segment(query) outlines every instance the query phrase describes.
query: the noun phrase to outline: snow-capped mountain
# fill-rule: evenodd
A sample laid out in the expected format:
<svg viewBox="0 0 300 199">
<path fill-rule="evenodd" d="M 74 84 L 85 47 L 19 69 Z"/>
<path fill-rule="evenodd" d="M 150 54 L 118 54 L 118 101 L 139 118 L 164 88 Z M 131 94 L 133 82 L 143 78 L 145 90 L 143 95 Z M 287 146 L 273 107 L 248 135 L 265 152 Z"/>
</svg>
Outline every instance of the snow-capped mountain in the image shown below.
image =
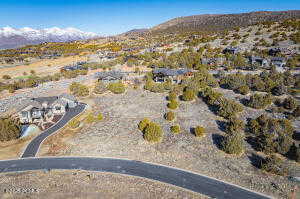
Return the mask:
<svg viewBox="0 0 300 199">
<path fill-rule="evenodd" d="M 45 42 L 65 42 L 78 40 L 82 40 L 94 38 L 98 36 L 97 34 L 90 32 L 84 32 L 75 28 L 67 28 L 63 29 L 56 27 L 43 29 L 39 30 L 26 27 L 18 29 L 10 27 L 4 27 L 0 29 L 0 49 L 13 48 L 31 44 L 37 44 Z"/>
</svg>

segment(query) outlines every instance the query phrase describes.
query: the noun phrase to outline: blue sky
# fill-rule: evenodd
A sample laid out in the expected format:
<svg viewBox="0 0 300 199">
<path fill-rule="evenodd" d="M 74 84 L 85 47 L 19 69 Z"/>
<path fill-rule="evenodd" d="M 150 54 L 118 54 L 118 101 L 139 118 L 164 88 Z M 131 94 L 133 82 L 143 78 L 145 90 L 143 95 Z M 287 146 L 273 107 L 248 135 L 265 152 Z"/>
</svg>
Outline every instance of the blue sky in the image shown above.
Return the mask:
<svg viewBox="0 0 300 199">
<path fill-rule="evenodd" d="M 47 28 L 55 26 L 60 28 L 73 27 L 86 31 L 94 32 L 104 35 L 110 35 L 120 33 L 137 28 L 148 28 L 176 17 L 200 14 L 237 13 L 245 12 L 267 10 L 293 10 L 300 9 L 300 0 L 270 0 L 266 1 L 262 0 L 193 0 L 115 0 L 113 1 L 105 0 L 30 0 L 0 0 L 0 27 L 7 26 L 18 28 L 24 27 L 39 28 Z"/>
</svg>

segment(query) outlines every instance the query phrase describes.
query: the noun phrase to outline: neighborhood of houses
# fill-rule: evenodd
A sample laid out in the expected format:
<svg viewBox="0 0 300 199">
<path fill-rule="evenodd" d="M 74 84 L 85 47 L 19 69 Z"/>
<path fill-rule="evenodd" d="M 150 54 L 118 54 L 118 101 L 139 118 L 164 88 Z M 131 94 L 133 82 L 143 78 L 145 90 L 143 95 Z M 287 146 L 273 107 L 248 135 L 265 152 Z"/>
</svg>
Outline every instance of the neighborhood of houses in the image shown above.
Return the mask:
<svg viewBox="0 0 300 199">
<path fill-rule="evenodd" d="M 167 67 L 161 68 L 154 65 L 150 67 L 152 68 L 153 80 L 156 82 L 164 82 L 167 80 L 171 80 L 172 83 L 180 83 L 184 78 L 192 76 L 193 70 L 185 68 L 174 69 L 170 69 Z M 273 65 L 277 67 L 286 67 L 287 59 L 283 57 L 275 57 L 284 51 L 279 48 L 271 48 L 269 52 L 270 57 L 266 58 L 258 56 L 253 56 L 246 57 L 249 65 L 255 65 L 263 68 L 267 68 Z M 103 71 L 94 73 L 94 77 L 99 81 L 106 83 L 116 82 L 121 81 L 129 84 L 134 80 L 143 78 L 143 75 L 134 75 L 134 72 L 127 72 L 120 70 L 115 70 Z M 200 63 L 204 65 L 215 66 L 222 66 L 226 62 L 226 58 L 223 56 L 219 57 L 213 58 L 201 58 Z M 61 71 L 65 71 L 84 70 L 84 65 L 88 62 L 78 62 L 74 64 L 66 66 L 61 68 Z M 117 56 L 115 53 L 106 51 L 104 52 L 100 52 L 96 54 L 98 58 L 102 60 L 107 60 L 112 59 Z M 235 54 L 240 53 L 242 49 L 237 47 L 228 47 L 223 50 L 223 54 Z M 129 58 L 136 58 L 132 55 L 127 57 Z M 150 50 L 153 51 L 154 47 L 151 47 Z"/>
<path fill-rule="evenodd" d="M 60 116 L 64 114 L 68 108 L 74 108 L 78 103 L 77 101 L 73 96 L 66 94 L 55 97 L 47 97 L 28 99 L 23 103 L 24 106 L 19 110 L 17 116 L 22 124 L 36 124 L 42 128 L 50 121 L 52 121 L 55 116 Z M 152 66 L 153 81 L 158 82 L 163 82 L 171 80 L 172 83 L 179 83 L 184 79 L 192 76 L 194 71 L 187 68 L 171 69 L 167 67 L 162 68 L 156 66 Z M 245 57 L 248 61 L 248 65 L 256 65 L 265 68 L 273 65 L 277 67 L 285 67 L 287 62 L 287 58 L 283 56 L 279 57 L 282 53 L 283 55 L 286 50 L 278 48 L 272 48 L 268 50 L 269 57 L 251 56 Z M 120 70 L 111 70 L 98 72 L 94 73 L 94 77 L 99 81 L 106 83 L 117 82 L 121 81 L 129 84 L 133 82 L 142 80 L 145 76 L 140 73 L 135 75 L 135 72 L 127 72 Z M 222 66 L 226 61 L 225 55 L 214 58 L 201 58 L 200 63 L 206 65 Z M 84 62 L 79 62 L 61 68 L 61 71 L 68 71 L 83 70 L 85 69 L 84 64 L 89 63 L 96 60 L 92 59 L 92 61 Z M 103 51 L 105 52 L 97 52 L 95 55 L 99 62 L 116 58 L 117 54 L 114 52 Z M 228 47 L 223 50 L 223 54 L 237 54 L 243 50 L 238 47 Z M 146 48 L 144 52 L 153 52 L 162 47 L 153 46 L 153 47 Z M 133 55 L 128 55 L 128 59 L 133 58 L 137 58 Z M 126 51 L 131 51 L 131 49 L 126 49 Z"/>
<path fill-rule="evenodd" d="M 18 118 L 21 124 L 35 124 L 43 129 L 45 129 L 46 125 L 51 122 L 54 118 L 54 117 L 61 116 L 66 113 L 67 110 L 71 108 L 75 108 L 78 104 L 78 102 L 74 96 L 64 93 L 59 96 L 47 97 L 41 97 L 37 98 L 27 99 L 23 101 L 23 105 L 17 111 L 16 117 Z"/>
</svg>

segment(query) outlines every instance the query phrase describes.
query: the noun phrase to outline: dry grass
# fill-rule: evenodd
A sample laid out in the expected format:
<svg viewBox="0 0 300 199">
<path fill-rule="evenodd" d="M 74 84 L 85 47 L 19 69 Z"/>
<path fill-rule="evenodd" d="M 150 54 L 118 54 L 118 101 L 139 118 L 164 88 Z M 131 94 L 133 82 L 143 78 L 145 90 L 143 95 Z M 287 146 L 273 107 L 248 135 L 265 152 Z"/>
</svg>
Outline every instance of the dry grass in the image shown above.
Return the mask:
<svg viewBox="0 0 300 199">
<path fill-rule="evenodd" d="M 88 125 L 84 123 L 84 121 L 87 116 L 91 111 L 92 110 L 89 110 L 85 112 L 73 119 L 75 119 L 81 122 L 81 124 L 79 128 L 73 129 L 68 125 L 55 134 L 49 137 L 45 140 L 41 146 L 39 154 L 41 154 L 41 156 L 54 156 L 59 154 L 62 152 L 67 153 L 68 150 L 70 146 L 67 142 L 72 138 L 84 128 Z"/>
<path fill-rule="evenodd" d="M 26 146 L 27 146 L 34 136 L 33 134 L 32 136 L 16 140 L 14 140 L 6 142 L 0 142 L 0 158 L 1 160 L 8 159 L 12 159 L 19 158 L 21 155 Z"/>
<path fill-rule="evenodd" d="M 86 61 L 88 57 L 80 56 L 71 56 L 69 57 L 64 57 L 56 59 L 47 59 L 35 62 L 28 65 L 21 65 L 9 68 L 1 68 L 0 70 L 0 74 L 4 74 L 9 75 L 13 77 L 23 76 L 24 71 L 25 72 L 29 74 L 31 70 L 33 70 L 39 75 L 46 75 L 54 73 L 59 71 L 59 69 L 63 66 L 78 62 L 79 61 Z"/>
</svg>

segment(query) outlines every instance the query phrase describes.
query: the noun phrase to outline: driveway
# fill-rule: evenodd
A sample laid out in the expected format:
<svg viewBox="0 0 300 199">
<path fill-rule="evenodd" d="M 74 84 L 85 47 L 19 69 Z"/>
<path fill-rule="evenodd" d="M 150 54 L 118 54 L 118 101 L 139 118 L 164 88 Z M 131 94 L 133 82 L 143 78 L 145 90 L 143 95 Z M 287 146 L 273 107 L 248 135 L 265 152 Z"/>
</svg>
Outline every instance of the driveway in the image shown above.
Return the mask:
<svg viewBox="0 0 300 199">
<path fill-rule="evenodd" d="M 80 104 L 74 108 L 70 108 L 60 120 L 54 125 L 48 129 L 44 131 L 32 140 L 27 146 L 24 152 L 21 157 L 21 158 L 30 157 L 35 157 L 35 156 L 37 153 L 41 144 L 46 138 L 54 133 L 64 126 L 73 118 L 84 111 L 86 106 L 87 105 L 80 103 L 82 104 Z"/>
<path fill-rule="evenodd" d="M 102 158 L 80 157 L 56 157 L 51 158 L 27 158 L 15 160 L 0 161 L 0 173 L 10 172 L 14 172 L 34 170 L 49 170 L 54 169 L 81 170 L 106 172 L 136 176 L 166 183 L 190 190 L 199 193 L 206 195 L 213 198 L 248 199 L 259 199 L 270 198 L 263 195 L 234 185 L 201 175 L 178 169 L 170 167 L 137 161 L 124 159 Z"/>
</svg>

